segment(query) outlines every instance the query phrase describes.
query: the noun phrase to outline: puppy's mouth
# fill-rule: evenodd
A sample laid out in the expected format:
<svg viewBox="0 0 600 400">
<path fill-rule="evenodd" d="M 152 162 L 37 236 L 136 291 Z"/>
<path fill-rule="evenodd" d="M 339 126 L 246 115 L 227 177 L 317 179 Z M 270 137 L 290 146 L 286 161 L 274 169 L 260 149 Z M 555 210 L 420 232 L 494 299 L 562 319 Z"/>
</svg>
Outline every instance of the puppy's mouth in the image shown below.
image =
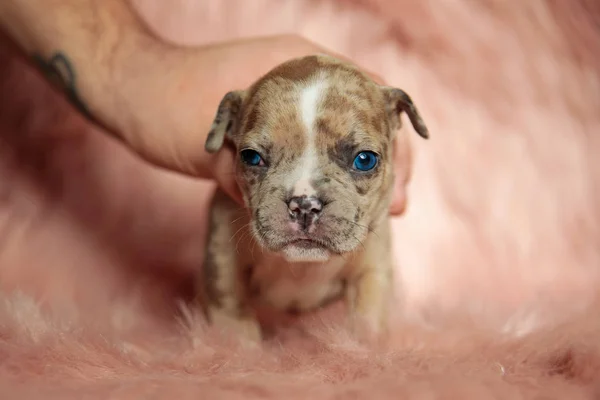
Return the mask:
<svg viewBox="0 0 600 400">
<path fill-rule="evenodd" d="M 295 239 L 287 243 L 286 246 L 288 246 L 292 245 L 301 248 L 309 249 L 314 248 L 327 248 L 327 246 L 323 243 L 317 240 L 305 238 L 301 238 L 303 239 Z"/>
<path fill-rule="evenodd" d="M 321 240 L 304 238 L 289 240 L 282 248 L 281 252 L 288 261 L 295 262 L 311 262 L 326 261 L 332 253 L 329 246 Z"/>
</svg>

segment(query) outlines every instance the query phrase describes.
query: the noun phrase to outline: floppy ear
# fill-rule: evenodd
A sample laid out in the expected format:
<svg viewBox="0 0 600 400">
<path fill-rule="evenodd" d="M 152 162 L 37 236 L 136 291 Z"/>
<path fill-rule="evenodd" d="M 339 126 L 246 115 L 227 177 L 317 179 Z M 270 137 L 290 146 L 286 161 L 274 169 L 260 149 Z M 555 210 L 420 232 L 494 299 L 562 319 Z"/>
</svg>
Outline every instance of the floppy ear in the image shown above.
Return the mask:
<svg viewBox="0 0 600 400">
<path fill-rule="evenodd" d="M 238 127 L 240 118 L 242 113 L 242 105 L 245 93 L 244 91 L 230 91 L 224 96 L 219 105 L 210 130 L 205 143 L 205 150 L 210 153 L 215 153 L 220 150 L 226 138 L 230 138 Z"/>
<path fill-rule="evenodd" d="M 397 130 L 402 126 L 401 121 L 401 116 L 402 112 L 405 112 L 409 118 L 414 129 L 422 138 L 427 139 L 429 138 L 429 134 L 428 129 L 425 124 L 412 100 L 408 94 L 402 90 L 397 88 L 389 87 L 382 87 L 386 104 L 386 111 L 390 125 L 393 130 Z"/>
</svg>

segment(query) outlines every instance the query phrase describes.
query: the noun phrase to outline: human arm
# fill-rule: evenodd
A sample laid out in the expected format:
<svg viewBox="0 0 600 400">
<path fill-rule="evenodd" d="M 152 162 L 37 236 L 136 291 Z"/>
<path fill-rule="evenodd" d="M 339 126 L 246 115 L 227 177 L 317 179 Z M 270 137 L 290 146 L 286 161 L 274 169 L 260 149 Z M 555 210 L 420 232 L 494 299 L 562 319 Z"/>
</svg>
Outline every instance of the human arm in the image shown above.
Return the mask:
<svg viewBox="0 0 600 400">
<path fill-rule="evenodd" d="M 330 52 L 300 37 L 288 35 L 241 40 L 194 48 L 177 46 L 158 39 L 139 18 L 127 0 L 5 0 L 0 3 L 0 26 L 27 55 L 33 56 L 47 76 L 55 80 L 82 114 L 121 141 L 141 157 L 155 165 L 197 177 L 216 180 L 226 193 L 239 202 L 241 198 L 233 173 L 234 154 L 229 148 L 211 156 L 202 150 L 219 101 L 227 91 L 247 87 L 260 76 L 275 66 L 291 58 L 309 54 Z M 392 205 L 392 215 L 403 208 Z"/>
<path fill-rule="evenodd" d="M 140 21 L 128 2 L 121 0 L 51 0 L 42 2 L 30 0 L 6 0 L 0 3 L 0 23 L 8 34 L 26 54 L 37 54 L 46 64 L 58 54 L 60 58 L 60 76 L 67 77 L 69 67 L 76 81 L 63 83 L 63 89 L 72 94 L 71 101 L 86 115 L 114 135 L 142 157 L 156 165 L 203 178 L 216 178 L 230 195 L 235 195 L 235 183 L 223 176 L 214 176 L 224 173 L 231 178 L 231 154 L 209 155 L 203 151 L 205 138 L 219 101 L 227 90 L 247 86 L 260 75 L 289 58 L 320 51 L 319 47 L 298 37 L 284 36 L 246 40 L 194 48 L 179 47 L 160 40 Z"/>
</svg>

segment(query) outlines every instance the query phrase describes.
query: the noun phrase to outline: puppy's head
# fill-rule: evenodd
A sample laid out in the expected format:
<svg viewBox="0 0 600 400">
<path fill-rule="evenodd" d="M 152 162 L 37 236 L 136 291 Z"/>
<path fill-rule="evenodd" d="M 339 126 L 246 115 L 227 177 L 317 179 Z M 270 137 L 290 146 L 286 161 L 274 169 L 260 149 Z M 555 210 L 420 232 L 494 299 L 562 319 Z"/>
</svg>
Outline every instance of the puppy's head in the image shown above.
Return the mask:
<svg viewBox="0 0 600 400">
<path fill-rule="evenodd" d="M 424 138 L 428 137 L 427 129 L 410 97 L 402 90 L 378 85 L 355 67 L 326 56 L 309 56 L 289 61 L 275 68 L 246 90 L 230 92 L 221 101 L 206 143 L 206 151 L 213 153 L 218 151 L 226 140 L 233 144 L 237 152 L 236 176 L 247 206 L 251 213 L 251 228 L 256 241 L 269 250 L 280 253 L 290 261 L 325 261 L 333 254 L 344 254 L 357 249 L 376 222 L 387 213 L 394 178 L 392 154 L 395 132 L 401 125 L 400 113 L 406 112 L 415 130 Z"/>
</svg>

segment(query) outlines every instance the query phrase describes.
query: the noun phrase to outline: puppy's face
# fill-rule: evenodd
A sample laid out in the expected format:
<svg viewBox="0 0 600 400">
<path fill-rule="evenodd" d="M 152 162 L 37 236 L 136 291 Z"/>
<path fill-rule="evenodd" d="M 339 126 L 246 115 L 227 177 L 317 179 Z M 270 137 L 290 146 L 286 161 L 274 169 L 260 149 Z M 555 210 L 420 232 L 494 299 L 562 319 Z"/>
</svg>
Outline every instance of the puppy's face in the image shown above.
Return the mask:
<svg viewBox="0 0 600 400">
<path fill-rule="evenodd" d="M 374 224 L 387 210 L 393 183 L 393 167 L 392 152 L 394 135 L 400 124 L 400 112 L 406 111 L 418 133 L 427 138 L 427 130 L 411 100 L 403 91 L 377 85 L 355 67 L 326 56 L 310 56 L 287 62 L 274 69 L 247 90 L 228 93 L 222 100 L 206 144 L 208 152 L 216 152 L 226 139 L 231 141 L 237 150 L 236 176 L 251 216 L 251 228 L 257 242 L 269 250 L 280 253 L 290 261 L 326 261 L 331 255 L 351 252 L 360 246 Z"/>
</svg>

